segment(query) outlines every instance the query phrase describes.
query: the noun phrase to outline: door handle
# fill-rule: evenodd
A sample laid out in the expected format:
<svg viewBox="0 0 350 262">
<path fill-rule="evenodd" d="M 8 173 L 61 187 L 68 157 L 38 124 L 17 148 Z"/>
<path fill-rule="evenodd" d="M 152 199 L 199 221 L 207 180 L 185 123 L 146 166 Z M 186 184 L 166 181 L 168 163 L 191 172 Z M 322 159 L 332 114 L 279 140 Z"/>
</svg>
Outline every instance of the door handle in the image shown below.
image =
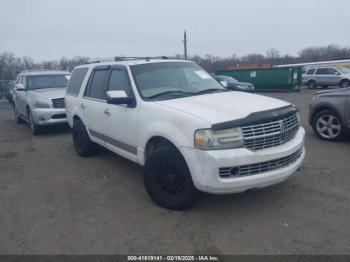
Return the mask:
<svg viewBox="0 0 350 262">
<path fill-rule="evenodd" d="M 110 116 L 111 114 L 110 110 L 109 109 L 105 109 L 104 112 L 106 115 Z"/>
<path fill-rule="evenodd" d="M 83 103 L 79 106 L 83 109 L 85 109 L 85 105 Z"/>
</svg>

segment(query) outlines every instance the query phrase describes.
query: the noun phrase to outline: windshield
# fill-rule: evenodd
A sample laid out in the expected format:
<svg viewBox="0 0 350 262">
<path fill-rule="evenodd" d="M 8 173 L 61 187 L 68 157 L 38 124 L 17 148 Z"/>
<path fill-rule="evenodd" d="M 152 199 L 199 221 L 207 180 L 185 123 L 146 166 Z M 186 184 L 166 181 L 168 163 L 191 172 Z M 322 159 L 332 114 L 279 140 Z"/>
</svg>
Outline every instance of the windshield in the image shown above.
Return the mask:
<svg viewBox="0 0 350 262">
<path fill-rule="evenodd" d="M 26 77 L 26 86 L 27 90 L 41 89 L 46 88 L 50 88 L 67 87 L 70 76 L 71 75 L 66 75 L 60 74 L 62 75 L 42 75 L 30 76 Z"/>
<path fill-rule="evenodd" d="M 339 67 L 338 70 L 339 70 L 344 74 L 350 74 L 350 69 L 343 67 Z"/>
<path fill-rule="evenodd" d="M 196 64 L 191 62 L 163 62 L 161 63 L 154 63 L 137 65 L 131 66 L 132 73 L 139 91 L 143 98 L 152 98 L 160 96 L 163 94 L 169 99 L 169 94 L 174 99 L 173 95 L 177 97 L 202 94 L 208 91 L 216 91 L 214 92 L 226 91 L 224 87 L 223 87 L 205 71 Z"/>
</svg>

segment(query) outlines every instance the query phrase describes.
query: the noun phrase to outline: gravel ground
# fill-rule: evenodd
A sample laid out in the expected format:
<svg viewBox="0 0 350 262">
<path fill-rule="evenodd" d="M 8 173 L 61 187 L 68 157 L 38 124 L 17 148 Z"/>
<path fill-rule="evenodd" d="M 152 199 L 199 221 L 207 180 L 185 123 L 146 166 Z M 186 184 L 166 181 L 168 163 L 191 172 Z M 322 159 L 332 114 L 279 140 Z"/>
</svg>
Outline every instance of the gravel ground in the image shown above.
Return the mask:
<svg viewBox="0 0 350 262">
<path fill-rule="evenodd" d="M 138 166 L 102 148 L 96 156 L 86 159 L 78 157 L 74 152 L 69 127 L 52 127 L 39 137 L 33 137 L 25 124 L 18 125 L 14 122 L 11 106 L 3 99 L 0 104 L 0 254 L 177 254 L 202 253 L 211 254 L 350 254 L 350 141 L 335 143 L 322 142 L 314 135 L 307 122 L 308 104 L 314 91 L 303 90 L 299 93 L 268 93 L 264 94 L 292 102 L 301 108 L 303 125 L 306 129 L 306 144 L 307 156 L 301 170 L 286 182 L 269 188 L 233 195 L 222 196 L 204 195 L 199 203 L 191 209 L 183 212 L 168 211 L 155 205 L 146 194 L 142 180 L 142 174 Z"/>
</svg>

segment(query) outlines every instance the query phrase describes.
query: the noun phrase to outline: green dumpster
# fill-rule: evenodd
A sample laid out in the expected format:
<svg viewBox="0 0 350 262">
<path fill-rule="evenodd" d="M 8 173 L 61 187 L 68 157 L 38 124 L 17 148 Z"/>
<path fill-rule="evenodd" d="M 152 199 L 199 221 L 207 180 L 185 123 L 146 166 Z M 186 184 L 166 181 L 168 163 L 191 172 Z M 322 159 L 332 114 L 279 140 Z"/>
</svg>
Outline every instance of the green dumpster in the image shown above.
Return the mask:
<svg viewBox="0 0 350 262">
<path fill-rule="evenodd" d="M 255 91 L 299 91 L 302 84 L 302 74 L 301 67 L 287 67 L 285 68 L 250 69 L 232 70 L 221 70 L 217 72 L 217 75 L 222 75 L 231 76 L 241 82 L 248 82 L 254 84 L 255 88 Z"/>
</svg>

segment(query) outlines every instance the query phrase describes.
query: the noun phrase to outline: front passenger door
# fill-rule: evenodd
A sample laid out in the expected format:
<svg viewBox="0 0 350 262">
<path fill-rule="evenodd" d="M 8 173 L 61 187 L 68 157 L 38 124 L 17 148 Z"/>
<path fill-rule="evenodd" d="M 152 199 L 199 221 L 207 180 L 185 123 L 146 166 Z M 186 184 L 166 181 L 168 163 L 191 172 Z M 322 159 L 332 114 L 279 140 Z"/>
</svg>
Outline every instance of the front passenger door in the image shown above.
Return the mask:
<svg viewBox="0 0 350 262">
<path fill-rule="evenodd" d="M 339 85 L 341 79 L 341 75 L 339 71 L 334 68 L 328 68 L 328 78 L 329 84 L 337 86 L 338 85 Z"/>
<path fill-rule="evenodd" d="M 134 161 L 137 161 L 137 134 L 138 112 L 136 105 L 136 99 L 135 104 L 131 106 L 122 105 L 106 104 L 104 118 L 105 128 L 104 132 L 107 136 L 109 140 L 105 142 L 107 147 L 121 155 Z M 111 69 L 108 81 L 107 90 L 110 91 L 125 91 L 128 96 L 135 98 L 131 85 L 127 69 L 123 66 L 115 65 Z"/>
</svg>

